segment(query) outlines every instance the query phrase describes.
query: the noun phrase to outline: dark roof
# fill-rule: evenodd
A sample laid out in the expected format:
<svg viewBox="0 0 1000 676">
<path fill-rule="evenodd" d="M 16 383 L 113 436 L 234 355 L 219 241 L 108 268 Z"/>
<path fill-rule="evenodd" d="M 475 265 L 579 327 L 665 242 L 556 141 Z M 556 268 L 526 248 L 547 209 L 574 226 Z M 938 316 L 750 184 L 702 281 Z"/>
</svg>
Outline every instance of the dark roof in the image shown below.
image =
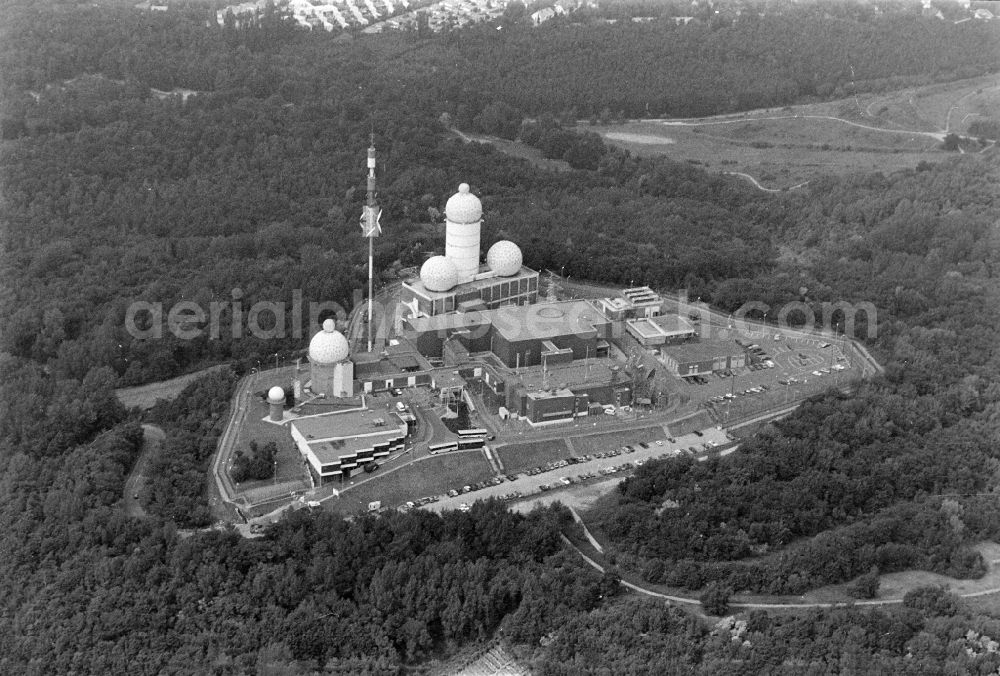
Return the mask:
<svg viewBox="0 0 1000 676">
<path fill-rule="evenodd" d="M 693 342 L 665 346 L 660 349 L 679 363 L 699 362 L 711 360 L 722 357 L 737 356 L 744 354 L 743 349 L 731 342 L 705 341 L 707 342 Z"/>
</svg>

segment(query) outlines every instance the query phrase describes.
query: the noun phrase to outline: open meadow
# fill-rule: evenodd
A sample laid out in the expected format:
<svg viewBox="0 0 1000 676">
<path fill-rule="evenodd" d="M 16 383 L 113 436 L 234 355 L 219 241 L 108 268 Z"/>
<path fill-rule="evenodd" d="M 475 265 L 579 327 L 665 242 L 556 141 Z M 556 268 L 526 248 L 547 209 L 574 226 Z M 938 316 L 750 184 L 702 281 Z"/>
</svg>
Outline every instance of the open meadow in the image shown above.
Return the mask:
<svg viewBox="0 0 1000 676">
<path fill-rule="evenodd" d="M 790 189 L 823 175 L 863 171 L 891 172 L 916 167 L 921 161 L 936 162 L 952 154 L 941 147 L 946 133 L 967 134 L 969 124 L 979 117 L 990 116 L 1000 102 L 1000 83 L 994 75 L 977 78 L 877 94 L 861 94 L 856 98 L 701 118 L 640 120 L 610 125 L 581 125 L 579 129 L 600 134 L 606 141 L 640 156 L 661 155 L 698 165 L 708 170 L 736 174 L 767 192 Z"/>
</svg>

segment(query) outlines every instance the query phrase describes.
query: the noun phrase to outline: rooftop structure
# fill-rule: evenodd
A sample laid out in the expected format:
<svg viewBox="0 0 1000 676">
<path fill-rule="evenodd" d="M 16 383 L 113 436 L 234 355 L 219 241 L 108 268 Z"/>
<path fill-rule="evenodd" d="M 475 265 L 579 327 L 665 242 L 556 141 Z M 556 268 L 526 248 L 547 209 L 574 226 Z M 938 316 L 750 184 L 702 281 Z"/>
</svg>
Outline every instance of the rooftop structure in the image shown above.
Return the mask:
<svg viewBox="0 0 1000 676">
<path fill-rule="evenodd" d="M 644 317 L 626 321 L 626 329 L 641 345 L 649 347 L 661 345 L 669 343 L 673 344 L 685 341 L 696 337 L 696 332 L 692 325 L 685 319 L 673 314 L 649 318 Z"/>
<path fill-rule="evenodd" d="M 651 317 L 659 315 L 662 307 L 663 301 L 662 297 L 647 286 L 627 288 L 623 290 L 623 296 L 636 308 L 642 310 L 641 314 L 647 317 Z"/>
</svg>

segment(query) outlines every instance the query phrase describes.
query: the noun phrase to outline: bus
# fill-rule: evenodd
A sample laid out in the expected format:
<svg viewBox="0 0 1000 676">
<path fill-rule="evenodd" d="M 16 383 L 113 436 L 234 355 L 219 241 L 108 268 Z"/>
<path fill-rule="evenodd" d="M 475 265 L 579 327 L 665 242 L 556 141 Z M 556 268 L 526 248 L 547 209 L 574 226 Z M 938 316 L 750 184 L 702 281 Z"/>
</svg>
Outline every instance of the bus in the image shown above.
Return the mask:
<svg viewBox="0 0 1000 676">
<path fill-rule="evenodd" d="M 446 442 L 429 445 L 429 451 L 431 455 L 450 452 L 458 449 L 459 445 L 458 441 L 453 441 L 449 442 Z"/>
<path fill-rule="evenodd" d="M 475 428 L 471 429 L 463 429 L 458 431 L 458 435 L 460 439 L 480 437 L 485 438 L 488 434 L 488 430 L 481 428 Z"/>
<path fill-rule="evenodd" d="M 485 437 L 467 437 L 458 439 L 458 450 L 473 450 L 482 449 L 485 445 L 486 441 Z"/>
</svg>

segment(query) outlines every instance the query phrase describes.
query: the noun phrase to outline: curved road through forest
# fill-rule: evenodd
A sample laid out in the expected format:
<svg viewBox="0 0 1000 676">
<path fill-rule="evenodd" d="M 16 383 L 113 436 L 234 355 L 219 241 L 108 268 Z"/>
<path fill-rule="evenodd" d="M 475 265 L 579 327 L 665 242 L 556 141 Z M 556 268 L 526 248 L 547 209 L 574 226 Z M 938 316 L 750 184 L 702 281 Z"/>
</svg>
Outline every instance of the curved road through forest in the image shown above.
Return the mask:
<svg viewBox="0 0 1000 676">
<path fill-rule="evenodd" d="M 158 451 L 165 438 L 165 433 L 160 427 L 150 424 L 142 424 L 144 435 L 143 447 L 125 483 L 123 499 L 123 506 L 127 515 L 140 518 L 147 516 L 137 497 L 143 484 L 151 456 Z"/>
<path fill-rule="evenodd" d="M 730 602 L 729 607 L 735 609 L 761 609 L 766 610 L 828 608 L 833 608 L 853 605 L 858 606 L 879 606 L 898 605 L 902 603 L 901 597 L 892 599 L 856 600 L 841 602 L 809 602 L 793 603 L 771 602 Z M 621 584 L 631 590 L 644 595 L 686 605 L 700 605 L 700 599 L 664 594 L 624 580 L 620 580 Z M 603 573 L 605 568 L 581 551 L 570 539 L 561 533 L 561 539 L 582 557 L 586 563 Z M 973 598 L 1000 593 L 1000 588 L 995 587 L 979 591 L 955 594 L 961 598 Z M 581 525 L 585 536 L 590 541 L 595 541 L 584 523 L 578 517 L 574 519 Z M 989 561 L 990 564 L 1000 563 L 1000 561 Z"/>
</svg>

